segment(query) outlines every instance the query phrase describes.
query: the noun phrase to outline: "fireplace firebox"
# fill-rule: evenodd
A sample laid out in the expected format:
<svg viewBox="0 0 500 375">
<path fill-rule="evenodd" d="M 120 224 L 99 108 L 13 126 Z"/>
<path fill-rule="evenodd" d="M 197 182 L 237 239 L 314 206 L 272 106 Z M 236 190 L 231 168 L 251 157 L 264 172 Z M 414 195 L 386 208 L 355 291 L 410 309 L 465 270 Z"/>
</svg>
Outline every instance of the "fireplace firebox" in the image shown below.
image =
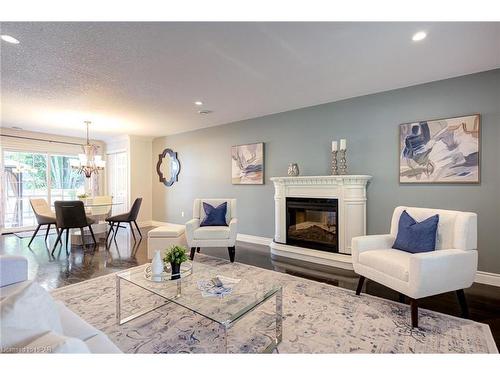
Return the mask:
<svg viewBox="0 0 500 375">
<path fill-rule="evenodd" d="M 338 199 L 306 198 L 286 197 L 286 244 L 336 253 L 339 251 L 338 240 Z"/>
</svg>

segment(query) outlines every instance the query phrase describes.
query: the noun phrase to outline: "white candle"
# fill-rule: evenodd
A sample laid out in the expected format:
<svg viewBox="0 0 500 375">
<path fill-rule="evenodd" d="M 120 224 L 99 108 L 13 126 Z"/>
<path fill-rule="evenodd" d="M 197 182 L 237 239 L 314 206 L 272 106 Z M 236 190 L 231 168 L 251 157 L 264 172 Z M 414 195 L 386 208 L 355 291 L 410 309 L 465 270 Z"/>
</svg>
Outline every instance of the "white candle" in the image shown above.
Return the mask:
<svg viewBox="0 0 500 375">
<path fill-rule="evenodd" d="M 341 139 L 340 142 L 340 150 L 346 150 L 346 139 Z"/>
<path fill-rule="evenodd" d="M 332 141 L 332 152 L 335 151 L 339 150 L 338 149 L 338 145 L 337 141 Z"/>
</svg>

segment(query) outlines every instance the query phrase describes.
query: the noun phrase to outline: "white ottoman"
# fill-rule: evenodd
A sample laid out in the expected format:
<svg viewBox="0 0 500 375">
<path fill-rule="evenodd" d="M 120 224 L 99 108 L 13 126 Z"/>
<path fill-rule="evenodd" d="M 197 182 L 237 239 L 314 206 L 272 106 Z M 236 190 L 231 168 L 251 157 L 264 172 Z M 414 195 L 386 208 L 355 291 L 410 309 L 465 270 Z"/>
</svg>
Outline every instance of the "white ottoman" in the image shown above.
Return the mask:
<svg viewBox="0 0 500 375">
<path fill-rule="evenodd" d="M 185 226 L 177 224 L 169 224 L 152 229 L 148 233 L 148 259 L 152 259 L 156 250 L 161 250 L 163 256 L 165 252 L 169 248 L 173 245 L 187 246 L 187 242 L 185 236 Z"/>
</svg>

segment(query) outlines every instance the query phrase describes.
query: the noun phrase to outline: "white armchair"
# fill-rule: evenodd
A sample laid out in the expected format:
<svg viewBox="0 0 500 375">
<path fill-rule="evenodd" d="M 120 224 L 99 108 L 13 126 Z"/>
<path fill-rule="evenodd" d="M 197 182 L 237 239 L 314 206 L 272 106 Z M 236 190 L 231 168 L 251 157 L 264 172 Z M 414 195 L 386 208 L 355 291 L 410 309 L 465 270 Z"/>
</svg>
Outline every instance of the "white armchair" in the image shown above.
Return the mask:
<svg viewBox="0 0 500 375">
<path fill-rule="evenodd" d="M 477 249 L 477 217 L 476 213 L 411 207 L 397 207 L 394 211 L 392 218 L 390 234 L 356 237 L 352 239 L 352 257 L 354 269 L 360 277 L 356 294 L 360 294 L 365 278 L 369 279 L 386 286 L 410 298 L 412 327 L 418 327 L 418 299 L 450 291 L 456 291 L 461 308 L 463 317 L 468 317 L 467 306 L 463 289 L 472 286 L 477 269 L 478 254 Z M 435 251 L 412 254 L 392 248 L 398 231 L 398 225 L 400 216 L 405 209 L 418 222 L 438 213 L 439 219 Z"/>
<path fill-rule="evenodd" d="M 201 247 L 228 247 L 230 261 L 234 263 L 235 253 L 235 247 L 237 232 L 236 199 L 195 199 L 193 206 L 193 219 L 187 222 L 185 232 L 188 245 L 191 249 L 191 260 L 194 260 L 195 251 L 199 252 Z M 215 207 L 227 201 L 226 222 L 228 226 L 208 226 L 200 227 L 200 224 L 206 216 L 203 207 L 203 201 Z"/>
</svg>

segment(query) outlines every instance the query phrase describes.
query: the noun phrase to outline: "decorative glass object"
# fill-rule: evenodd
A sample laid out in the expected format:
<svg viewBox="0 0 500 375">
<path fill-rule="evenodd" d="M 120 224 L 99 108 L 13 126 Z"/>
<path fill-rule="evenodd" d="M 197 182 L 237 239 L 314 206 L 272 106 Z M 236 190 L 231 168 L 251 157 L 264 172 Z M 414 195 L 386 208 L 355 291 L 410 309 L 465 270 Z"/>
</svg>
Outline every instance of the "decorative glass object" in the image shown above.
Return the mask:
<svg viewBox="0 0 500 375">
<path fill-rule="evenodd" d="M 346 175 L 347 173 L 346 150 L 347 151 L 346 149 L 341 149 L 339 152 L 340 156 L 339 165 L 339 172 L 338 174 L 342 175 Z"/>
<path fill-rule="evenodd" d="M 170 264 L 165 264 L 163 272 L 159 275 L 153 274 L 152 265 L 150 264 L 146 265 L 144 272 L 144 276 L 146 280 L 156 282 L 162 283 L 167 282 L 173 280 L 177 280 L 185 278 L 191 275 L 193 270 L 193 262 L 188 261 L 181 264 L 178 273 L 172 273 L 172 269 Z M 171 277 L 174 276 L 174 278 Z"/>
<path fill-rule="evenodd" d="M 298 164 L 294 163 L 290 163 L 288 166 L 288 176 L 298 176 L 299 174 L 299 169 Z"/>
<path fill-rule="evenodd" d="M 338 174 L 337 156 L 338 151 L 334 150 L 336 151 L 332 151 L 332 162 L 331 166 L 332 170 L 331 171 L 332 175 L 338 175 L 339 173 Z"/>
<path fill-rule="evenodd" d="M 164 270 L 164 264 L 162 259 L 160 250 L 156 250 L 154 256 L 152 260 L 151 269 L 152 273 L 154 276 L 158 276 L 162 274 Z"/>
</svg>

